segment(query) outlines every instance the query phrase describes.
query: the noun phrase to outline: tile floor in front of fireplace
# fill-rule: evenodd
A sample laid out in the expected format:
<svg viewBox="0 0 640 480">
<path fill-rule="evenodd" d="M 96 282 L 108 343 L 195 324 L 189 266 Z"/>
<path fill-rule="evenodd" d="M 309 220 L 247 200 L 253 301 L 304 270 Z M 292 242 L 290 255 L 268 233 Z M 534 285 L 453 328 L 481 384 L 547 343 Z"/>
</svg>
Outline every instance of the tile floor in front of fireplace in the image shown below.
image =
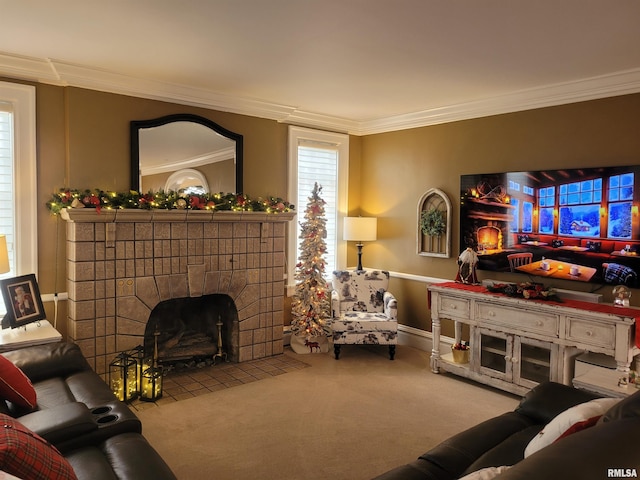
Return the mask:
<svg viewBox="0 0 640 480">
<path fill-rule="evenodd" d="M 138 399 L 132 401 L 130 405 L 134 410 L 140 410 L 197 396 L 279 375 L 309 367 L 309 365 L 286 354 L 281 354 L 276 356 L 239 363 L 231 363 L 227 362 L 199 368 L 195 367 L 187 369 L 173 370 L 166 374 L 163 380 L 163 396 L 155 402 L 142 401 Z"/>
</svg>

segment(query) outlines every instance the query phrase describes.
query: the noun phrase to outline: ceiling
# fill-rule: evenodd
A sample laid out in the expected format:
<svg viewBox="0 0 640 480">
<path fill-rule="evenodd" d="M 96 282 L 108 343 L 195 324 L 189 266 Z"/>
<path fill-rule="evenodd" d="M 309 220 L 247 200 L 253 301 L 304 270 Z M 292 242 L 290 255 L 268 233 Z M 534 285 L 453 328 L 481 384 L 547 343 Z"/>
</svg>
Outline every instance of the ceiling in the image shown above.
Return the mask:
<svg viewBox="0 0 640 480">
<path fill-rule="evenodd" d="M 640 92 L 640 2 L 634 0 L 288 0 L 56 0 L 0 0 L 0 75 L 159 99 L 357 134 L 369 134 L 480 116 L 630 93 Z"/>
</svg>

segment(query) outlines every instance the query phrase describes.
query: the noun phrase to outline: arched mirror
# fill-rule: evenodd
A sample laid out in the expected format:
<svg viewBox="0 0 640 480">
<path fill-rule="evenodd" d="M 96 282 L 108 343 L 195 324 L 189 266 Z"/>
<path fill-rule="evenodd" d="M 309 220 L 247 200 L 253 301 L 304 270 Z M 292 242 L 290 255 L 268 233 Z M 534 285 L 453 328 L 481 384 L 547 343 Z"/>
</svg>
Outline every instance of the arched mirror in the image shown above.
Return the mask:
<svg viewBox="0 0 640 480">
<path fill-rule="evenodd" d="M 130 126 L 131 136 L 131 189 L 142 192 L 168 190 L 219 193 L 243 193 L 243 136 L 228 130 L 206 118 L 190 114 L 175 114 L 149 120 L 132 121 Z"/>
</svg>

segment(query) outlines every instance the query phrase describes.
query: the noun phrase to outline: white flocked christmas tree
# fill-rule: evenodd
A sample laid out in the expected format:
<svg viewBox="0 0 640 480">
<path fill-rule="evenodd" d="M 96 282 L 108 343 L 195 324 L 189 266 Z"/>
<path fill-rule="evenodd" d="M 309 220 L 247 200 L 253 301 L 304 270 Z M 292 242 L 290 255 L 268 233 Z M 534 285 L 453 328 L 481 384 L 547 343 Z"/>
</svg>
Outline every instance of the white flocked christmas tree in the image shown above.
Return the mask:
<svg viewBox="0 0 640 480">
<path fill-rule="evenodd" d="M 326 281 L 324 277 L 325 269 L 326 235 L 325 202 L 320 196 L 322 188 L 316 181 L 305 211 L 305 221 L 300 223 L 301 228 L 300 237 L 301 241 L 300 250 L 295 276 L 296 284 L 292 302 L 292 334 L 307 339 L 311 337 L 326 337 L 326 322 L 330 316 L 330 292 Z M 306 341 L 304 345 L 312 345 Z"/>
</svg>

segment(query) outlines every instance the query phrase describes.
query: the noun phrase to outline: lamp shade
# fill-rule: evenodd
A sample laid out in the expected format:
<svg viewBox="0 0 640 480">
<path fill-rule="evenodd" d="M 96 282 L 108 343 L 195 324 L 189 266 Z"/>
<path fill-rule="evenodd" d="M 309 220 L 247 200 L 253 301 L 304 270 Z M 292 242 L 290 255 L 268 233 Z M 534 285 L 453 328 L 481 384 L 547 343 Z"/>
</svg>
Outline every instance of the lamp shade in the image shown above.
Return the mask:
<svg viewBox="0 0 640 480">
<path fill-rule="evenodd" d="M 373 217 L 344 217 L 344 224 L 343 239 L 349 241 L 356 241 L 360 242 L 365 241 L 375 241 L 377 238 L 377 218 Z"/>
<path fill-rule="evenodd" d="M 7 243 L 5 235 L 0 235 L 0 274 L 10 272 L 10 267 L 8 253 Z"/>
</svg>

